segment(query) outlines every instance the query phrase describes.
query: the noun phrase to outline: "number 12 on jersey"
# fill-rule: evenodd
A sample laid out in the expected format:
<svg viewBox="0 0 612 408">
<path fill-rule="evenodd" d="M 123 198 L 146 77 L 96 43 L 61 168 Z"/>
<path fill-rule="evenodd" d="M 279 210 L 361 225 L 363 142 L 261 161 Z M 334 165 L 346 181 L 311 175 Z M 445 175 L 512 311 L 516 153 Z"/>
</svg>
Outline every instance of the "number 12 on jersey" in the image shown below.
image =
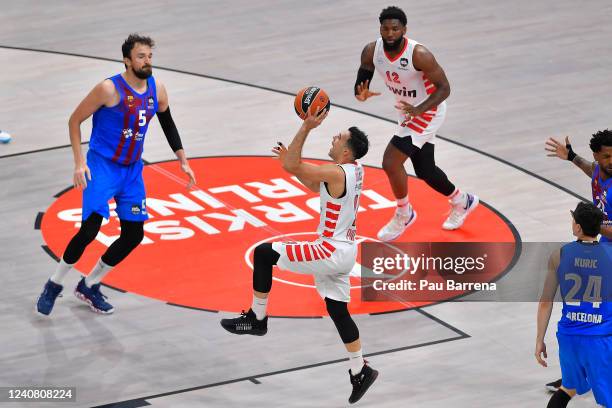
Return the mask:
<svg viewBox="0 0 612 408">
<path fill-rule="evenodd" d="M 387 79 L 389 82 L 400 83 L 399 76 L 399 74 L 395 72 L 387 71 L 386 70 L 386 75 Z"/>
</svg>

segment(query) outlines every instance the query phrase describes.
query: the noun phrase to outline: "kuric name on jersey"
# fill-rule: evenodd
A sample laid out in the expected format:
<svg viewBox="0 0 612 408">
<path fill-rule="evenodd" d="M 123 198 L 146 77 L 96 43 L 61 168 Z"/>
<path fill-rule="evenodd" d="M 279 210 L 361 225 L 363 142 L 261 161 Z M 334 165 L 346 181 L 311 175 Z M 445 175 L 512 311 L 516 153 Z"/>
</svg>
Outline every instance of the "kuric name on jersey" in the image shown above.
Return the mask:
<svg viewBox="0 0 612 408">
<path fill-rule="evenodd" d="M 596 269 L 597 267 L 597 259 L 581 258 L 576 257 L 575 259 L 574 266 L 577 267 L 583 268 Z"/>
</svg>

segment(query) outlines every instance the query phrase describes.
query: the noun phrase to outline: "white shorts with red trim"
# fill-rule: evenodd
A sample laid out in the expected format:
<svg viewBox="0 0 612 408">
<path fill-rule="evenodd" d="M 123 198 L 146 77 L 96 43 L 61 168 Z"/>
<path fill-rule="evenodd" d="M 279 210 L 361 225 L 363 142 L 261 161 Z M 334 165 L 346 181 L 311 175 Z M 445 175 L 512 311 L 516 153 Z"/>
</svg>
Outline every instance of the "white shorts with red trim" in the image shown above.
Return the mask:
<svg viewBox="0 0 612 408">
<path fill-rule="evenodd" d="M 441 104 L 419 116 L 411 118 L 407 121 L 405 114 L 398 110 L 398 123 L 397 136 L 402 137 L 411 136 L 412 142 L 416 147 L 420 148 L 426 143 L 435 143 L 435 137 L 436 133 L 443 123 L 446 115 L 446 102 L 442 102 Z"/>
<path fill-rule="evenodd" d="M 317 290 L 321 297 L 349 303 L 350 299 L 350 279 L 349 275 L 356 261 L 357 247 L 354 243 L 341 242 L 325 239 L 319 239 L 315 241 L 281 242 L 272 242 L 272 248 L 281 255 L 276 265 L 282 269 L 301 274 L 310 274 L 314 276 Z"/>
</svg>

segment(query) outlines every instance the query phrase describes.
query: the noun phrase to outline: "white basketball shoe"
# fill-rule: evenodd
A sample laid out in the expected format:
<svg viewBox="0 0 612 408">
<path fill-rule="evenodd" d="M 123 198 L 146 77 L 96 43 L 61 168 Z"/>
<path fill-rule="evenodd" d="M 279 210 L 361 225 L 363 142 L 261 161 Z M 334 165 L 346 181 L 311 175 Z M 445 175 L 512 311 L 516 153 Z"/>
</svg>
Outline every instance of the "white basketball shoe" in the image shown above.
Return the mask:
<svg viewBox="0 0 612 408">
<path fill-rule="evenodd" d="M 460 228 L 463 224 L 468 215 L 479 205 L 479 200 L 478 196 L 466 192 L 466 199 L 462 202 L 454 204 L 449 200 L 451 204 L 451 211 L 447 219 L 443 222 L 442 228 L 446 230 L 454 230 Z"/>
<path fill-rule="evenodd" d="M 392 219 L 378 232 L 377 236 L 380 241 L 392 241 L 396 239 L 403 234 L 406 229 L 415 222 L 417 215 L 416 211 L 411 206 L 410 211 L 407 215 L 400 212 L 397 208 Z"/>
</svg>

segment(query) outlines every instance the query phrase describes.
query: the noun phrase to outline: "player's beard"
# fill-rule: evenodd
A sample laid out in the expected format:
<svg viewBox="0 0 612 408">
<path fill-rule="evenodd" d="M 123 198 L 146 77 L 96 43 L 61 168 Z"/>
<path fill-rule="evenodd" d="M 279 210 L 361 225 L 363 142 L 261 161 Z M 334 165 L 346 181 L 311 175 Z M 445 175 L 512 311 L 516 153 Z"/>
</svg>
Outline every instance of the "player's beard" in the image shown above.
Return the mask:
<svg viewBox="0 0 612 408">
<path fill-rule="evenodd" d="M 141 69 L 137 70 L 132 67 L 132 72 L 133 70 L 134 75 L 140 79 L 148 79 L 152 74 L 152 67 L 150 66 L 145 66 Z"/>
<path fill-rule="evenodd" d="M 404 37 L 400 37 L 392 43 L 388 45 L 387 41 L 383 40 L 383 47 L 386 52 L 394 52 L 399 51 L 403 38 Z"/>
</svg>

